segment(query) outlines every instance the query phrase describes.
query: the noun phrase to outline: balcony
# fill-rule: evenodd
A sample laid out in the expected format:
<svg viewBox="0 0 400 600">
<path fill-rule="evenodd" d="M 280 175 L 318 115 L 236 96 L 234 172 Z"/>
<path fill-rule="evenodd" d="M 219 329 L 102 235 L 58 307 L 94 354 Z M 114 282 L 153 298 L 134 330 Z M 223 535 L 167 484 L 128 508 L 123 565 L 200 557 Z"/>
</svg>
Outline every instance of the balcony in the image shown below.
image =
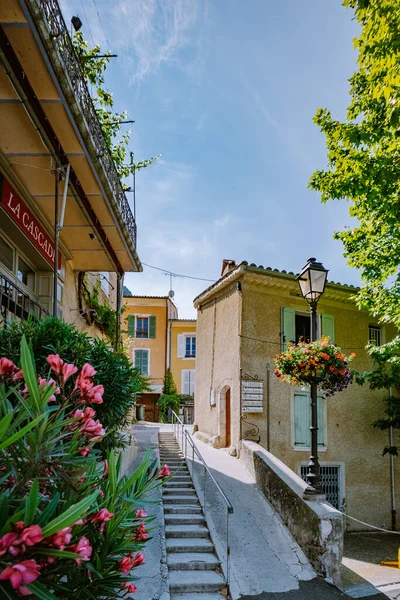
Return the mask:
<svg viewBox="0 0 400 600">
<path fill-rule="evenodd" d="M 4 322 L 7 322 L 8 318 L 12 317 L 16 317 L 20 319 L 26 319 L 30 315 L 36 315 L 39 319 L 43 316 L 48 316 L 49 314 L 44 308 L 29 295 L 3 275 L 0 273 L 0 314 L 1 316 L 0 327 L 4 326 Z"/>
</svg>

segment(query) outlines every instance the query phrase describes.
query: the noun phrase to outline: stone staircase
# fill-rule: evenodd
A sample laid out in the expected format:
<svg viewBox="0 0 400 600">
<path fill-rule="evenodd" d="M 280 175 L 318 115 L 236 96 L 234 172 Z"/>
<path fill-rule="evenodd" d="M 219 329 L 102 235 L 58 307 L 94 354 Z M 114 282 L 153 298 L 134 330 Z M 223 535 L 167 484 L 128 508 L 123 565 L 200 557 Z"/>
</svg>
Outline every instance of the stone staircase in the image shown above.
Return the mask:
<svg viewBox="0 0 400 600">
<path fill-rule="evenodd" d="M 226 594 L 226 582 L 222 574 L 219 561 L 187 466 L 179 446 L 172 433 L 159 433 L 159 448 L 161 465 L 167 464 L 173 474 L 172 478 L 163 484 L 163 505 L 165 525 L 166 546 L 171 600 L 221 600 Z"/>
</svg>

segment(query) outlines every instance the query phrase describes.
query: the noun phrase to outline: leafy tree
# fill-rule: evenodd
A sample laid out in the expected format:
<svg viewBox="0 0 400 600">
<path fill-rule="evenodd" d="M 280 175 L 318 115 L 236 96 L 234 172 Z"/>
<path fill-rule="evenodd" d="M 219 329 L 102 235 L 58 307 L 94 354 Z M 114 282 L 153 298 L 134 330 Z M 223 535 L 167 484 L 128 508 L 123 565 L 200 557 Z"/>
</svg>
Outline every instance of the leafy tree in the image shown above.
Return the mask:
<svg viewBox="0 0 400 600">
<path fill-rule="evenodd" d="M 177 390 L 175 382 L 172 374 L 170 369 L 168 368 L 165 375 L 164 381 L 163 390 L 162 389 L 163 394 L 176 394 Z"/>
<path fill-rule="evenodd" d="M 134 159 L 134 154 L 130 152 L 130 164 L 127 163 L 128 146 L 131 135 L 131 129 L 121 128 L 121 122 L 126 121 L 128 117 L 127 110 L 120 113 L 114 110 L 114 101 L 112 93 L 106 89 L 105 84 L 104 74 L 110 61 L 110 53 L 102 54 L 99 44 L 90 49 L 80 30 L 73 37 L 73 43 L 79 59 L 83 73 L 89 84 L 95 87 L 95 94 L 92 94 L 92 99 L 109 149 L 121 179 L 126 178 L 136 170 L 147 167 L 153 163 L 159 157 L 154 157 L 137 162 Z M 100 54 L 104 58 L 97 58 Z"/>
<path fill-rule="evenodd" d="M 310 179 L 310 187 L 320 192 L 323 202 L 332 199 L 344 199 L 350 202 L 349 214 L 357 220 L 355 225 L 335 234 L 335 238 L 342 241 L 349 264 L 360 271 L 363 285 L 358 297 L 359 305 L 372 311 L 384 321 L 400 325 L 400 66 L 400 3 L 392 0 L 344 0 L 344 6 L 352 8 L 361 27 L 360 37 L 353 42 L 358 51 L 358 71 L 349 79 L 351 99 L 346 119 L 342 122 L 334 118 L 328 109 L 318 109 L 314 120 L 326 137 L 328 153 L 328 169 L 315 172 Z"/>
</svg>

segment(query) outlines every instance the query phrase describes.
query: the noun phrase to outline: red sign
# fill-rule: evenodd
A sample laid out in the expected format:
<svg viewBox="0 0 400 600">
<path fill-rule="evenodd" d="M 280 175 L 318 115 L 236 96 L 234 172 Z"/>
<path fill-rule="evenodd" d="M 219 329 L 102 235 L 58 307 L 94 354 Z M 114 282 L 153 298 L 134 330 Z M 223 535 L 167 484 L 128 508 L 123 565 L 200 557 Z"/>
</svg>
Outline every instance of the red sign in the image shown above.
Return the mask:
<svg viewBox="0 0 400 600">
<path fill-rule="evenodd" d="M 2 190 L 0 204 L 22 231 L 29 239 L 49 263 L 54 267 L 54 256 L 55 252 L 53 240 L 49 236 L 23 201 L 5 178 L 2 178 Z M 61 253 L 58 254 L 58 269 L 61 269 Z"/>
</svg>

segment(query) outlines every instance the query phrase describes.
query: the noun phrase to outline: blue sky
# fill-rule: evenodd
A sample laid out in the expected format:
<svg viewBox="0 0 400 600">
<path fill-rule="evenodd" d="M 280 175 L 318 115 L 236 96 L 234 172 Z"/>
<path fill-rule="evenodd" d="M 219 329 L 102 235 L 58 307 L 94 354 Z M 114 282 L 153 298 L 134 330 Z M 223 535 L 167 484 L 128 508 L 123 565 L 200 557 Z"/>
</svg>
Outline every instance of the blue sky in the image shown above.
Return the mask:
<svg viewBox="0 0 400 600">
<path fill-rule="evenodd" d="M 66 21 L 75 13 L 82 19 L 85 37 L 118 55 L 107 69 L 106 84 L 113 91 L 117 109 L 128 109 L 133 125 L 130 149 L 138 159 L 163 154 L 157 163 L 137 174 L 138 253 L 143 262 L 178 273 L 217 280 L 223 257 L 298 272 L 309 256 L 316 256 L 330 271 L 329 278 L 346 283 L 358 283 L 358 273 L 346 266 L 340 243 L 333 240 L 333 232 L 351 223 L 345 201 L 321 204 L 318 194 L 307 189 L 308 179 L 315 169 L 326 167 L 325 141 L 311 119 L 318 107 L 328 107 L 336 117 L 343 118 L 349 101 L 348 79 L 357 67 L 352 41 L 357 34 L 357 24 L 339 0 L 250 0 L 245 3 L 238 0 L 60 0 Z M 170 278 L 147 267 L 142 274 L 126 274 L 125 282 L 134 294 L 165 295 L 169 291 Z M 180 317 L 195 317 L 192 299 L 210 283 L 177 278 L 172 281 Z"/>
</svg>

